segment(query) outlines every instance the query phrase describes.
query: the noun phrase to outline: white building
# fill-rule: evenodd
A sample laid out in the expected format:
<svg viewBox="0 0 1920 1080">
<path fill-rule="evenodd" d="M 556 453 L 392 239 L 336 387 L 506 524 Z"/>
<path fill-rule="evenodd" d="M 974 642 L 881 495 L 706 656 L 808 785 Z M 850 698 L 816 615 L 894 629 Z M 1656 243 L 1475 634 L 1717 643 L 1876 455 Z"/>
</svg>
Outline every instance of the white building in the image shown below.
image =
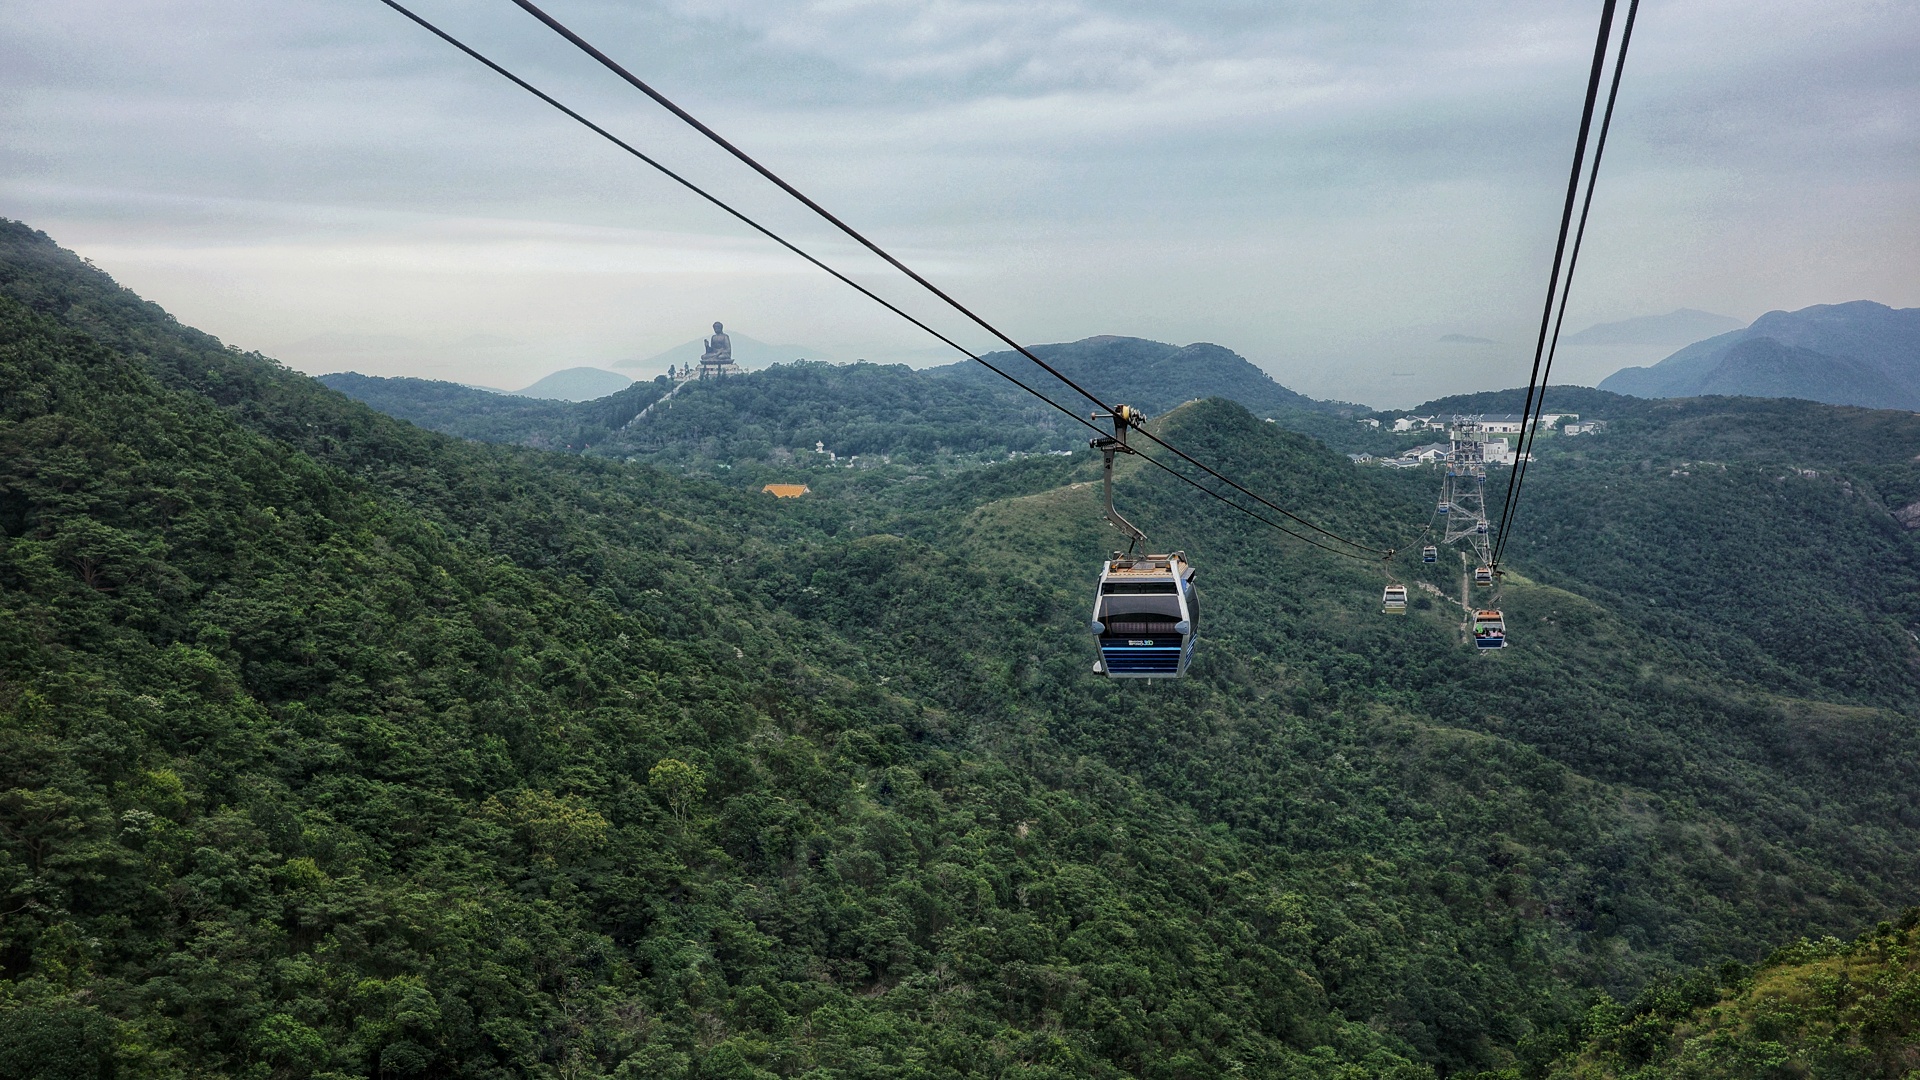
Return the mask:
<svg viewBox="0 0 1920 1080">
<path fill-rule="evenodd" d="M 1519 434 L 1524 430 L 1525 422 L 1519 414 L 1480 414 L 1478 415 L 1461 415 L 1453 418 L 1456 425 L 1471 424 L 1477 425 L 1480 432 L 1484 434 Z"/>
</svg>

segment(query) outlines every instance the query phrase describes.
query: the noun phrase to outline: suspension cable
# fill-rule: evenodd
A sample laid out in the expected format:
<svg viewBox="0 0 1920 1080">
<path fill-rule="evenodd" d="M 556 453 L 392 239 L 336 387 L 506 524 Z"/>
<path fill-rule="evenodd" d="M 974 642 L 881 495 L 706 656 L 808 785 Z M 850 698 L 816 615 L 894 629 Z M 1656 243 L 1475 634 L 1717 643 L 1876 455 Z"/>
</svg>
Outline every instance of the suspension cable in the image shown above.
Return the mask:
<svg viewBox="0 0 1920 1080">
<path fill-rule="evenodd" d="M 750 168 L 984 330 L 1103 411 L 1112 412 L 1111 405 L 1051 365 L 844 221 L 545 11 L 530 0 L 512 1 L 573 45 Z M 1369 553 L 1384 554 L 1387 550 L 1350 540 L 1295 514 L 1248 489 L 1152 433 L 1139 429 L 1152 441 L 1275 512 L 1333 540 Z"/>
<path fill-rule="evenodd" d="M 1177 479 L 1232 508 L 1282 533 L 1309 545 L 1340 556 L 1368 562 L 1384 561 L 1365 555 L 1360 555 L 1338 549 L 1307 536 L 1292 531 L 1280 524 L 1244 506 L 1162 461 L 1149 455 L 1135 451 L 1135 455 L 1166 472 Z M 1383 552 L 1383 558 L 1390 558 L 1395 552 L 1389 548 Z"/>
<path fill-rule="evenodd" d="M 1539 410 L 1544 412 L 1544 396 L 1550 384 L 1550 373 L 1563 327 L 1570 293 L 1583 242 L 1598 176 L 1622 79 L 1625 61 L 1637 15 L 1639 0 L 1629 0 L 1629 8 L 1624 22 L 1607 99 L 1598 134 L 1577 227 L 1568 261 L 1566 279 L 1562 286 L 1551 338 L 1541 373 Z M 1510 479 L 1511 500 L 1503 510 L 1501 531 L 1493 549 L 1493 564 L 1497 567 L 1510 533 L 1508 527 L 1519 509 L 1519 495 L 1529 467 L 1531 450 L 1538 437 L 1538 424 L 1527 425 L 1523 414 L 1523 428 L 1517 447 L 1520 451 Z"/>
<path fill-rule="evenodd" d="M 752 218 L 471 47 L 395 0 L 380 1 L 416 24 L 698 196 L 818 268 L 1022 390 L 1098 434 L 1105 434 L 1097 425 L 957 342 L 779 235 Z M 1294 539 L 1337 555 L 1360 559 L 1366 558 L 1331 547 L 1294 531 L 1243 506 L 1150 455 L 1135 454 L 1188 485 Z M 1155 442 L 1219 478 L 1219 474 L 1141 428 L 1136 428 Z M 1300 520 L 1229 480 L 1228 484 L 1299 522 Z M 1332 538 L 1367 551 L 1380 550 L 1362 547 L 1328 532 Z M 1073 384 L 1055 371 L 1063 383 Z M 1300 523 L 1318 529 L 1309 522 Z"/>
<path fill-rule="evenodd" d="M 1013 375 L 972 352 L 930 326 L 764 226 L 752 218 L 487 57 L 395 0 L 380 1 L 449 44 L 726 213 L 952 348 L 1097 433 L 1102 429 L 1070 409 L 1060 405 Z"/>
<path fill-rule="evenodd" d="M 1528 421 L 1532 417 L 1557 297 L 1561 288 L 1561 272 L 1568 245 L 1585 157 L 1600 87 L 1605 71 L 1605 64 L 1617 0 L 1603 0 L 1603 6 L 1563 209 L 1552 262 L 1543 313 L 1521 419 L 1522 428 L 1517 445 L 1525 442 Z M 1493 546 L 1495 556 L 1502 547 L 1518 492 L 1519 464 L 1516 460 L 1502 504 L 1499 534 Z"/>
<path fill-rule="evenodd" d="M 841 219 L 640 78 L 529 0 L 513 0 L 518 6 L 724 150 L 983 329 L 1061 381 L 1065 385 L 1106 412 L 1112 406 L 1041 359 Z"/>
</svg>

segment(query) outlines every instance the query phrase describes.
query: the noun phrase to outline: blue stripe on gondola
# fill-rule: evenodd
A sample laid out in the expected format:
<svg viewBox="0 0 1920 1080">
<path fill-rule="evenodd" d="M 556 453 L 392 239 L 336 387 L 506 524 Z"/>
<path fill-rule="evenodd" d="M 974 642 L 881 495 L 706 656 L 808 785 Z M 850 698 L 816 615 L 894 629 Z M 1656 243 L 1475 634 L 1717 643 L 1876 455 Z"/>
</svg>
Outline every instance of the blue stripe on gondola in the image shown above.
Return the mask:
<svg viewBox="0 0 1920 1080">
<path fill-rule="evenodd" d="M 1111 673 L 1161 673 L 1172 674 L 1178 672 L 1183 646 L 1176 636 L 1169 645 L 1136 646 L 1118 642 L 1101 641 L 1101 650 L 1106 669 Z"/>
<path fill-rule="evenodd" d="M 1111 659 L 1105 661 L 1108 674 L 1162 674 L 1171 675 L 1179 673 L 1179 666 L 1177 658 L 1148 660 L 1138 658 L 1126 661 Z"/>
</svg>

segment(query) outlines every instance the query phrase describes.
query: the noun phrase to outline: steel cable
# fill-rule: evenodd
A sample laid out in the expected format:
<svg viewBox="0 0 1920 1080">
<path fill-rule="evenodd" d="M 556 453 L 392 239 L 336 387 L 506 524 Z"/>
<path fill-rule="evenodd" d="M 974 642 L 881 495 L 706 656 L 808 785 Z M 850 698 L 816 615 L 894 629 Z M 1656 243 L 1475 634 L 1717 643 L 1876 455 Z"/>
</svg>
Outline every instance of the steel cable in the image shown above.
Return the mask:
<svg viewBox="0 0 1920 1080">
<path fill-rule="evenodd" d="M 1605 69 L 1617 0 L 1604 0 L 1565 200 L 1551 267 L 1541 323 L 1521 417 L 1522 426 L 1516 448 L 1527 443 L 1528 423 L 1534 412 L 1536 397 L 1544 394 L 1540 378 L 1557 301 L 1562 291 L 1561 273 L 1568 246 L 1588 143 L 1592 135 L 1593 118 Z M 1503 549 L 1519 489 L 1522 459 L 1516 459 L 1502 503 L 1498 535 L 1493 546 L 1493 566 L 1497 569 L 1497 555 Z"/>
<path fill-rule="evenodd" d="M 395 0 L 380 1 L 452 46 L 769 239 L 972 360 L 1102 437 L 1108 434 L 1098 426 L 970 350 L 774 232 L 711 193 L 615 135 Z M 1198 490 L 1292 538 L 1338 555 L 1365 560 L 1363 556 L 1341 551 L 1293 531 L 1229 499 L 1157 459 L 1145 454 L 1136 455 Z M 1194 460 L 1141 427 L 1135 429 L 1188 461 Z M 1193 462 L 1213 475 L 1219 475 L 1202 463 Z M 1328 533 L 1351 546 L 1371 550 Z M 1071 387 L 1072 382 L 1054 373 Z"/>
<path fill-rule="evenodd" d="M 1562 285 L 1550 343 L 1541 372 L 1539 410 L 1544 413 L 1544 396 L 1550 384 L 1551 369 L 1564 323 L 1568 301 L 1584 238 L 1599 170 L 1606 146 L 1640 0 L 1631 0 L 1623 26 L 1607 100 L 1596 142 L 1577 228 L 1568 261 L 1566 277 Z M 1519 497 L 1530 463 L 1531 450 L 1538 437 L 1538 424 L 1527 425 L 1523 414 L 1523 428 L 1516 448 L 1519 452 L 1510 482 L 1511 504 L 1503 508 L 1502 527 L 1493 551 L 1493 565 L 1497 567 L 1510 534 L 1508 528 L 1519 507 Z"/>
<path fill-rule="evenodd" d="M 984 330 L 1103 411 L 1113 412 L 1112 406 L 1051 365 L 966 306 L 660 92 L 530 0 L 512 1 L 567 41 L 809 209 Z M 1389 551 L 1354 541 L 1324 528 L 1268 500 L 1145 429 L 1137 428 L 1153 442 L 1269 509 L 1332 540 L 1376 555 Z"/>
</svg>

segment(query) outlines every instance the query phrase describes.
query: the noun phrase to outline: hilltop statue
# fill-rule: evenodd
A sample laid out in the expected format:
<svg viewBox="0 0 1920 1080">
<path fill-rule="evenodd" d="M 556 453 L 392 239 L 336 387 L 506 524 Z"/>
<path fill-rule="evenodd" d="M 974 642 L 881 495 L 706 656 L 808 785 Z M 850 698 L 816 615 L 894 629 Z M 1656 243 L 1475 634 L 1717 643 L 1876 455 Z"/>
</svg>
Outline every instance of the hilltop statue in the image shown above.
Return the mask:
<svg viewBox="0 0 1920 1080">
<path fill-rule="evenodd" d="M 713 325 L 713 336 L 705 340 L 705 350 L 701 358 L 701 364 L 730 365 L 732 362 L 730 337 L 723 332 L 723 323 L 716 321 Z"/>
</svg>

